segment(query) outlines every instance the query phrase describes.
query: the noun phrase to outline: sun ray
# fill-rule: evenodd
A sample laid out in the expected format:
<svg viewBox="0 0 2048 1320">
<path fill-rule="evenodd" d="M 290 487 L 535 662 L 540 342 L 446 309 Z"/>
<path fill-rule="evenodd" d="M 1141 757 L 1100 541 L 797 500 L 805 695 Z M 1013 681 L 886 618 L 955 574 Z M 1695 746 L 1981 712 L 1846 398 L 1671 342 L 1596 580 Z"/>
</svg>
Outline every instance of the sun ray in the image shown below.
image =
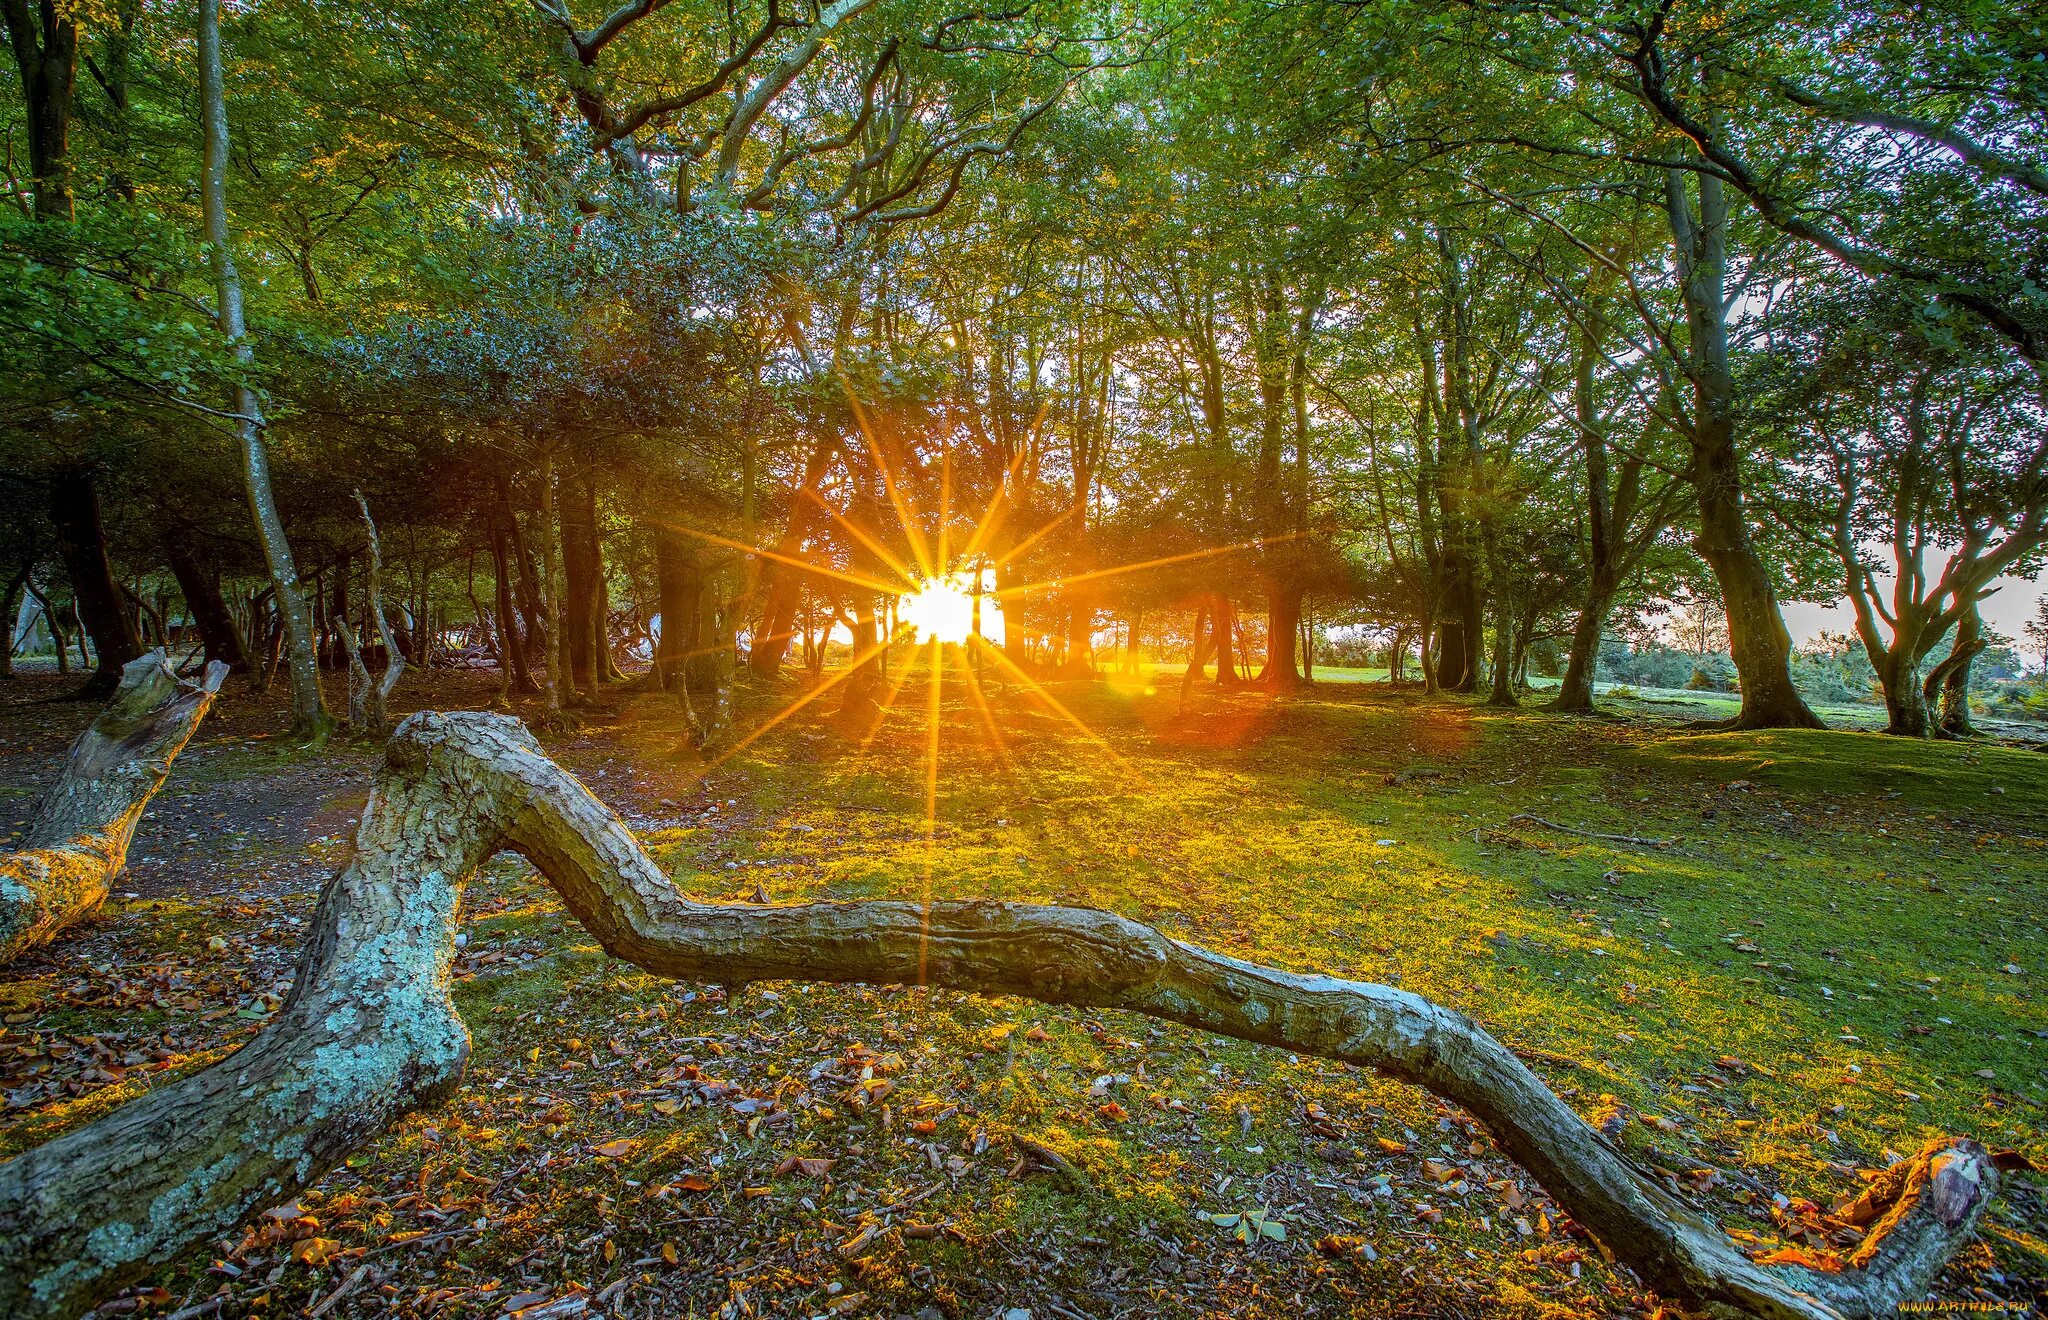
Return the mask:
<svg viewBox="0 0 2048 1320">
<path fill-rule="evenodd" d="M 1090 727 L 1055 697 L 1040 683 L 1015 663 L 998 648 L 978 638 L 983 651 L 994 658 L 1014 677 L 1024 684 L 1033 695 L 1109 756 L 1141 786 L 1149 786 L 1144 777 L 1133 764 L 1102 736 Z"/>
<path fill-rule="evenodd" d="M 889 685 L 881 702 L 874 722 L 861 739 L 859 745 L 862 750 L 867 749 L 878 735 L 887 715 L 892 709 L 902 690 L 910 681 L 922 659 L 922 648 L 913 648 L 905 662 L 899 669 L 898 675 Z"/>
<path fill-rule="evenodd" d="M 935 639 L 930 643 L 932 651 L 925 775 L 924 832 L 922 899 L 923 908 L 919 954 L 919 979 L 922 984 L 926 978 L 930 911 L 936 848 L 936 809 L 938 788 L 943 687 L 942 642 Z"/>
<path fill-rule="evenodd" d="M 1015 758 L 1003 737 L 978 677 L 963 650 L 956 650 L 950 654 L 962 672 L 962 682 L 979 716 L 988 742 L 1007 776 L 1014 779 L 1017 768 Z"/>
<path fill-rule="evenodd" d="M 1000 569 L 1030 549 L 1064 522 L 1067 518 L 1071 517 L 1079 506 L 1070 506 L 1052 518 L 1015 547 L 993 561 L 991 568 Z"/>
<path fill-rule="evenodd" d="M 921 573 L 930 577 L 934 572 L 933 560 L 916 520 L 899 490 L 866 411 L 845 374 L 840 372 L 839 380 L 864 441 L 883 481 L 884 490 L 896 512 Z"/>
<path fill-rule="evenodd" d="M 976 525 L 968 543 L 961 553 L 962 560 L 971 559 L 979 552 L 983 545 L 1000 527 L 1009 510 L 1011 485 L 1021 473 L 1025 452 L 1021 450 L 1006 468 L 1004 479 L 998 483 L 996 489 Z"/>
<path fill-rule="evenodd" d="M 1149 560 L 998 589 L 997 597 L 1011 597 L 1062 589 L 1084 582 L 1102 579 L 1159 567 L 1219 556 L 1249 549 L 1261 549 L 1306 534 L 1297 532 L 1274 537 L 1261 538 L 1231 545 L 1181 553 Z"/>
<path fill-rule="evenodd" d="M 915 586 L 919 580 L 918 575 L 893 555 L 875 538 L 846 515 L 833 506 L 814 490 L 805 490 L 805 494 L 857 541 L 909 584 Z"/>
<path fill-rule="evenodd" d="M 941 474 L 939 519 L 937 533 L 938 542 L 936 560 L 938 577 L 943 578 L 949 575 L 951 566 L 949 557 L 952 492 L 952 450 L 949 444 L 941 453 Z"/>
<path fill-rule="evenodd" d="M 660 520 L 648 520 L 668 530 L 752 555 L 768 559 L 794 567 L 800 570 L 836 579 L 866 589 L 889 595 L 900 594 L 900 588 L 867 577 L 748 544 L 733 538 Z"/>
<path fill-rule="evenodd" d="M 851 676 L 886 647 L 887 642 L 877 642 L 868 647 L 832 676 L 800 695 L 765 722 L 719 754 L 698 771 L 699 778 L 755 742 L 799 711 Z"/>
</svg>

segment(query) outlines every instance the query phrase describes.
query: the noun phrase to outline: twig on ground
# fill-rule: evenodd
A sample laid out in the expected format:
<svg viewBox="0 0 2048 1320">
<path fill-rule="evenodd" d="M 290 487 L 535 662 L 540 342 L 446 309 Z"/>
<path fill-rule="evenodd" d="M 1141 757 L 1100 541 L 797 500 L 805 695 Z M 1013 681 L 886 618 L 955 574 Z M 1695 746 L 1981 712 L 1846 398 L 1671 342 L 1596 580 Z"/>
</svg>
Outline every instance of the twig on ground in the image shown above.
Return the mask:
<svg viewBox="0 0 2048 1320">
<path fill-rule="evenodd" d="M 182 1309 L 167 1316 L 163 1320 L 196 1320 L 200 1317 L 210 1315 L 220 1310 L 226 1299 L 223 1295 L 216 1295 L 204 1301 Z"/>
<path fill-rule="evenodd" d="M 337 1305 L 342 1298 L 357 1286 L 373 1268 L 368 1262 L 364 1260 L 336 1288 L 308 1312 L 308 1320 L 317 1320 Z"/>
<path fill-rule="evenodd" d="M 1584 830 L 1556 823 L 1530 813 L 1518 813 L 1507 820 L 1506 825 L 1530 824 L 1553 831 L 1579 837 L 1650 847 L 1669 847 L 1676 843 L 1677 839 L 1660 839 L 1621 834 L 1615 834 Z"/>
</svg>

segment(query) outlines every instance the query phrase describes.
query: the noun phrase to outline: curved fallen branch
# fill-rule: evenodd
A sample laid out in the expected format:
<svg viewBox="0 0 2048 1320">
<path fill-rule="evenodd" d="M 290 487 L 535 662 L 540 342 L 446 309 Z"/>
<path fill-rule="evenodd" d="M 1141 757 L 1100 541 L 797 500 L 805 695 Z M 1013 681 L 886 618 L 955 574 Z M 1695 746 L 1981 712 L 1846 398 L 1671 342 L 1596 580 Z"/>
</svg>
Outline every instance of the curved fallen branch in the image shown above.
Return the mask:
<svg viewBox="0 0 2048 1320">
<path fill-rule="evenodd" d="M 1569 1213 L 1662 1294 L 1728 1314 L 1801 1318 L 1881 1316 L 1916 1296 L 1973 1229 L 1998 1181 L 1990 1156 L 1969 1140 L 1936 1143 L 1872 1192 L 1871 1232 L 1851 1267 L 1837 1273 L 1752 1262 L 1708 1219 L 1640 1172 L 1497 1041 L 1463 1015 L 1396 988 L 1268 969 L 1194 947 L 1106 911 L 976 901 L 817 903 L 778 907 L 697 903 L 681 895 L 612 813 L 548 758 L 516 720 L 482 713 L 419 713 L 398 728 L 359 828 L 354 859 L 326 885 L 290 1001 L 250 1044 L 214 1068 L 161 1088 L 95 1123 L 0 1166 L 0 1313 L 19 1317 L 76 1315 L 116 1287 L 293 1194 L 406 1111 L 449 1094 L 460 1082 L 469 1039 L 448 995 L 461 887 L 487 857 L 508 849 L 531 860 L 609 953 L 661 975 L 734 983 L 767 980 L 918 984 L 1139 1013 L 1250 1041 L 1366 1066 L 1422 1086 L 1472 1112 Z"/>
<path fill-rule="evenodd" d="M 199 686 L 181 684 L 160 649 L 127 663 L 113 698 L 73 747 L 58 780 L 42 795 L 20 851 L 0 857 L 0 964 L 51 938 L 100 906 L 123 864 L 137 821 L 208 709 L 229 668 L 213 661 Z"/>
</svg>

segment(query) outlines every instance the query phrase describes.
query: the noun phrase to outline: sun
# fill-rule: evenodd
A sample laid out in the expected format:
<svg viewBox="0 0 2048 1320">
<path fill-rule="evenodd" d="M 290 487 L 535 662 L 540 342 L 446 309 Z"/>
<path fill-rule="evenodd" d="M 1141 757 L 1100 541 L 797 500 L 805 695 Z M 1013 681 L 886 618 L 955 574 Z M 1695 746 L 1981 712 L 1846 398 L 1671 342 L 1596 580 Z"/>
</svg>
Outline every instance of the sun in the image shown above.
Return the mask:
<svg viewBox="0 0 2048 1320">
<path fill-rule="evenodd" d="M 921 640 L 958 644 L 966 642 L 975 630 L 975 614 L 973 596 L 958 578 L 923 579 L 915 592 L 901 596 L 898 606 L 898 619 L 914 628 Z"/>
</svg>

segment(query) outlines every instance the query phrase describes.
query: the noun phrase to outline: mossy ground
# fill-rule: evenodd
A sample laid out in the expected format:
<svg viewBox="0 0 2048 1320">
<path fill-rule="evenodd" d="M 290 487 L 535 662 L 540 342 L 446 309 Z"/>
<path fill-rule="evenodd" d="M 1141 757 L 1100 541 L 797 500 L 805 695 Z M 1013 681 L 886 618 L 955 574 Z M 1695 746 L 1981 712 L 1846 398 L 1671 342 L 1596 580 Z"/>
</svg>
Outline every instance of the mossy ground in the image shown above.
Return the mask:
<svg viewBox="0 0 2048 1320">
<path fill-rule="evenodd" d="M 880 722 L 842 721 L 827 695 L 716 767 L 698 761 L 661 698 L 623 700 L 549 746 L 623 813 L 688 891 L 709 898 L 995 897 L 1108 907 L 1241 957 L 1399 984 L 1463 1009 L 1518 1050 L 1584 1113 L 1626 1105 L 1625 1141 L 1743 1231 L 1772 1238 L 1775 1194 L 1827 1203 L 1867 1169 L 1939 1132 L 1965 1132 L 2047 1164 L 2048 756 L 1993 745 L 1908 744 L 1865 733 L 1695 734 L 1654 719 L 1575 721 L 1331 682 L 1295 696 L 1203 691 L 1185 712 L 1171 681 L 1055 685 L 1060 710 L 1012 681 L 991 682 L 986 712 L 951 668 L 938 696 L 937 779 L 929 781 L 933 688 L 914 673 Z M 602 956 L 522 863 L 503 861 L 472 888 L 458 1000 L 476 1038 L 469 1083 L 448 1109 L 407 1120 L 250 1237 L 165 1272 L 165 1310 L 226 1290 L 220 1315 L 297 1315 L 347 1286 L 325 1315 L 496 1315 L 521 1298 L 633 1315 L 989 1314 L 1012 1306 L 1050 1315 L 1628 1314 L 1647 1305 L 1462 1118 L 1411 1087 L 1134 1018 L 911 990 L 664 984 Z M 81 1038 L 170 1030 L 184 1048 L 8 1112 L 0 1150 L 31 1145 L 219 1052 L 259 1020 L 310 904 L 289 839 L 193 855 L 251 887 L 134 904 L 8 975 L 9 1047 L 34 1049 L 71 1082 Z M 225 744 L 190 768 L 190 811 L 238 786 L 308 777 L 321 839 L 357 804 L 370 753 L 341 746 L 312 759 Z M 1986 1239 L 1943 1283 L 1947 1297 L 2035 1298 L 2048 1265 L 2041 1183 L 2017 1177 Z M 1287 1237 L 1244 1243 L 1212 1217 L 1251 1210 L 1278 1215 Z M 749 697 L 745 729 L 795 695 L 794 685 Z M 1513 821 L 1520 815 L 1657 844 L 1595 840 Z M 1016 1138 L 1058 1152 L 1078 1177 L 1050 1169 Z M 190 1003 L 152 986 L 183 975 Z"/>
</svg>

